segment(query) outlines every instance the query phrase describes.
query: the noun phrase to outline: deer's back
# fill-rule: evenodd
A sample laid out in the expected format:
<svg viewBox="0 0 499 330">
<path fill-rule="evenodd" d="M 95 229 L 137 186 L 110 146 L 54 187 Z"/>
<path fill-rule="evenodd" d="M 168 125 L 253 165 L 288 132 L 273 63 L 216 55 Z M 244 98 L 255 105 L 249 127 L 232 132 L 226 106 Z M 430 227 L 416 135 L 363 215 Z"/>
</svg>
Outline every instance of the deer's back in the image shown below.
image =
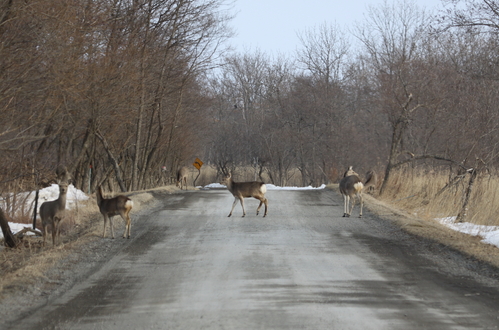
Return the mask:
<svg viewBox="0 0 499 330">
<path fill-rule="evenodd" d="M 120 196 L 115 197 L 110 199 L 103 199 L 100 204 L 99 207 L 101 213 L 110 216 L 118 215 L 120 211 L 126 209 L 126 205 L 128 201 L 131 201 L 131 199 L 125 196 L 120 195 Z"/>
<path fill-rule="evenodd" d="M 177 172 L 177 180 L 181 180 L 183 177 L 187 177 L 188 173 L 188 168 L 184 167 L 180 168 Z"/>
<path fill-rule="evenodd" d="M 357 175 L 352 175 L 345 177 L 341 180 L 339 185 L 340 191 L 343 195 L 351 195 L 356 193 L 362 190 L 363 186 L 362 181 Z"/>
</svg>

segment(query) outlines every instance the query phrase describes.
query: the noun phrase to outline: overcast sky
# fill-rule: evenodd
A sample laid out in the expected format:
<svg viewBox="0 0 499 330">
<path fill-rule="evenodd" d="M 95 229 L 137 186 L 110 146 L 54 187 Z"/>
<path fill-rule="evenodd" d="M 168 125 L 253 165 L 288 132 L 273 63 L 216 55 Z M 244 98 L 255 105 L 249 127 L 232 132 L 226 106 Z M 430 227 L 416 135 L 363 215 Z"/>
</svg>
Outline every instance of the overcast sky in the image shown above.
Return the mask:
<svg viewBox="0 0 499 330">
<path fill-rule="evenodd" d="M 265 53 L 291 55 L 300 44 L 297 33 L 316 27 L 324 23 L 337 25 L 342 28 L 352 28 L 355 22 L 361 22 L 368 5 L 377 5 L 382 4 L 384 0 L 252 0 L 235 0 L 234 9 L 236 15 L 231 24 L 237 35 L 230 42 L 239 52 L 252 51 L 258 49 Z M 440 5 L 440 0 L 416 0 L 417 5 L 423 8 L 434 9 Z M 389 4 L 394 0 L 388 0 Z"/>
</svg>

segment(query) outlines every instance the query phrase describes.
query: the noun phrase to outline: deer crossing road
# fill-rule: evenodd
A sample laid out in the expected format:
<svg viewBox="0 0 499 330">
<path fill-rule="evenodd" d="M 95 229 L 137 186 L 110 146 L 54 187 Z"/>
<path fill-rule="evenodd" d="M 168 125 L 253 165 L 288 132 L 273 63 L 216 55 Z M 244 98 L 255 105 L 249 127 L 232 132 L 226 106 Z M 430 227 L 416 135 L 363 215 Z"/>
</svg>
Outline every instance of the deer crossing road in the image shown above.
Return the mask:
<svg viewBox="0 0 499 330">
<path fill-rule="evenodd" d="M 130 240 L 116 239 L 111 244 L 118 247 L 106 260 L 82 281 L 63 294 L 11 325 L 13 329 L 332 329 L 497 329 L 499 322 L 499 295 L 497 282 L 474 273 L 457 253 L 436 244 L 407 235 L 398 228 L 366 211 L 360 220 L 356 208 L 351 218 L 343 218 L 343 199 L 337 192 L 326 190 L 293 191 L 273 190 L 267 192 L 269 211 L 267 217 L 256 216 L 257 200 L 247 199 L 247 215 L 243 219 L 241 208 L 236 208 L 232 217 L 227 217 L 234 198 L 227 190 L 186 191 L 173 195 L 157 193 L 158 202 L 155 206 L 132 215 L 134 232 Z"/>
</svg>

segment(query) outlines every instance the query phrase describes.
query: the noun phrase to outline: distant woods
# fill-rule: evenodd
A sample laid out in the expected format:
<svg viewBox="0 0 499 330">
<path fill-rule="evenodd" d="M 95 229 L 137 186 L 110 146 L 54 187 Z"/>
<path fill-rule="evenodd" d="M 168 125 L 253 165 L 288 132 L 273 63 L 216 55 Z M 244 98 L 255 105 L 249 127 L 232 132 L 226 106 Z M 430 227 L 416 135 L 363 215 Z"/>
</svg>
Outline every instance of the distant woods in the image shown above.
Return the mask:
<svg viewBox="0 0 499 330">
<path fill-rule="evenodd" d="M 285 186 L 297 170 L 302 185 L 338 182 L 338 175 L 351 165 L 362 174 L 373 168 L 388 181 L 393 170 L 405 165 L 443 165 L 456 175 L 460 170 L 477 167 L 493 169 L 497 164 L 499 140 L 498 81 L 499 76 L 498 39 L 499 15 L 480 1 L 449 1 L 445 11 L 431 14 L 418 7 L 415 1 L 389 1 L 382 5 L 369 7 L 362 22 L 345 30 L 335 25 L 319 24 L 299 34 L 300 44 L 294 57 L 270 56 L 259 51 L 228 56 L 224 66 L 212 80 L 212 109 L 217 129 L 212 138 L 209 158 L 220 168 L 231 164 L 252 164 L 256 167 L 262 167 L 273 183 Z M 491 1 L 498 7 L 499 1 Z"/>
<path fill-rule="evenodd" d="M 30 189 L 49 181 L 56 166 L 66 165 L 78 188 L 92 193 L 99 184 L 124 191 L 149 188 L 165 183 L 165 177 L 174 177 L 178 167 L 191 164 L 197 156 L 220 173 L 228 173 L 238 166 L 253 166 L 257 176 L 275 184 L 317 185 L 338 181 L 339 174 L 351 165 L 361 174 L 373 168 L 387 179 L 392 171 L 406 164 L 444 164 L 456 170 L 471 167 L 496 168 L 499 142 L 499 105 L 498 11 L 480 1 L 444 1 L 445 11 L 428 14 L 413 1 L 389 1 L 379 6 L 369 7 L 362 22 L 347 28 L 322 23 L 298 34 L 300 43 L 295 54 L 269 55 L 257 50 L 240 53 L 228 52 L 225 47 L 230 36 L 230 8 L 223 0 L 120 1 L 46 1 L 28 2 L 0 0 L 0 179 L 2 192 Z M 499 1 L 487 1 L 495 6 L 499 9 Z"/>
</svg>

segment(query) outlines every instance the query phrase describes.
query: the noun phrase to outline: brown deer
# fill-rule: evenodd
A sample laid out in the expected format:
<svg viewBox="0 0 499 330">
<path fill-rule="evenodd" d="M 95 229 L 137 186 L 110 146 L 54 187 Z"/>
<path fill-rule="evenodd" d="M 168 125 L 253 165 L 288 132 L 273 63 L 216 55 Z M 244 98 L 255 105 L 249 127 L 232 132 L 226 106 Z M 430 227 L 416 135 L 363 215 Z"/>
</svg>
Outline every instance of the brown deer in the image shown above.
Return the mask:
<svg viewBox="0 0 499 330">
<path fill-rule="evenodd" d="M 96 194 L 97 202 L 100 211 L 104 218 L 104 224 L 103 233 L 102 237 L 104 238 L 106 233 L 106 224 L 108 219 L 109 221 L 111 230 L 111 234 L 113 239 L 115 238 L 114 233 L 113 222 L 112 218 L 117 215 L 120 215 L 125 222 L 125 230 L 123 234 L 123 238 L 130 238 L 131 224 L 131 220 L 129 214 L 133 206 L 132 200 L 126 196 L 120 195 L 110 199 L 103 198 L 102 189 L 99 185 L 99 187 Z"/>
<path fill-rule="evenodd" d="M 358 174 L 354 172 L 351 166 L 350 166 L 348 171 L 345 173 L 345 177 L 340 181 L 339 186 L 340 191 L 344 198 L 344 212 L 343 217 L 350 217 L 355 203 L 355 196 L 359 199 L 360 203 L 360 212 L 359 217 L 362 218 L 363 204 L 362 191 L 364 186 Z M 351 200 L 351 206 L 349 209 L 350 198 Z"/>
<path fill-rule="evenodd" d="M 186 167 L 181 167 L 177 172 L 177 181 L 176 186 L 181 188 L 180 189 L 182 190 L 182 186 L 183 188 L 184 184 L 187 191 L 187 184 L 188 168 Z"/>
<path fill-rule="evenodd" d="M 59 183 L 59 196 L 57 200 L 44 202 L 41 206 L 39 212 L 42 224 L 43 232 L 43 245 L 45 246 L 46 238 L 48 234 L 48 228 L 50 225 L 51 228 L 53 245 L 56 246 L 56 239 L 60 239 L 60 230 L 59 226 L 65 213 L 66 205 L 66 198 L 68 187 L 68 183 Z"/>
<path fill-rule="evenodd" d="M 265 211 L 263 217 L 267 216 L 268 204 L 268 199 L 264 196 L 267 190 L 266 185 L 262 182 L 234 182 L 232 178 L 230 173 L 227 177 L 226 175 L 224 182 L 229 190 L 235 198 L 233 205 L 228 217 L 230 217 L 238 201 L 240 201 L 242 207 L 243 213 L 243 217 L 246 215 L 244 205 L 244 198 L 252 197 L 261 201 L 257 209 L 256 213 L 258 216 L 262 204 L 265 204 Z"/>
<path fill-rule="evenodd" d="M 366 173 L 366 178 L 364 182 L 364 188 L 368 193 L 372 193 L 375 189 L 378 181 L 377 174 L 374 170 L 371 170 Z"/>
</svg>

